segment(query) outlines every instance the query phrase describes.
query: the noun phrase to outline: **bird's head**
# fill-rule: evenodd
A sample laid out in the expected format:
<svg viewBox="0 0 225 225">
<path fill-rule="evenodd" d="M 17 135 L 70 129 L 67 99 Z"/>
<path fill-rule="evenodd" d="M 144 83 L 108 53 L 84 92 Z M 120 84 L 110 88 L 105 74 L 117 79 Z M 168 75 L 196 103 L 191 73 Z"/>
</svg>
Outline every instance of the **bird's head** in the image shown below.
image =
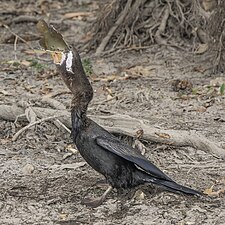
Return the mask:
<svg viewBox="0 0 225 225">
<path fill-rule="evenodd" d="M 53 62 L 57 65 L 62 65 L 65 60 L 66 64 L 66 65 L 70 65 L 73 54 L 70 47 L 69 46 L 65 41 L 60 33 L 52 26 L 47 24 L 44 20 L 40 20 L 37 24 L 37 29 L 41 36 L 41 38 L 39 42 L 41 46 L 46 52 L 50 53 L 53 59 Z"/>
<path fill-rule="evenodd" d="M 85 73 L 78 53 L 75 48 L 71 48 L 64 40 L 62 35 L 52 26 L 49 26 L 44 20 L 40 20 L 37 24 L 37 28 L 41 36 L 40 44 L 42 48 L 44 48 L 46 52 L 50 53 L 53 59 L 54 64 L 55 64 L 60 72 L 63 79 L 68 88 L 71 90 L 75 98 L 81 102 L 86 102 L 86 103 L 90 102 L 92 98 L 93 92 L 92 88 Z"/>
</svg>

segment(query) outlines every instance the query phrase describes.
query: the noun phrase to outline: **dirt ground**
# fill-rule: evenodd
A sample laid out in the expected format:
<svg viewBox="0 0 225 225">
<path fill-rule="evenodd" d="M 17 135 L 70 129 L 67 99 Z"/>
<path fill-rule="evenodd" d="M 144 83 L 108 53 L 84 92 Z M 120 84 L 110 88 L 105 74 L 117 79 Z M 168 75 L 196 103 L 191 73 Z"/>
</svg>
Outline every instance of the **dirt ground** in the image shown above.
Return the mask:
<svg viewBox="0 0 225 225">
<path fill-rule="evenodd" d="M 115 190 L 103 205 L 94 209 L 89 208 L 81 203 L 85 195 L 99 196 L 106 189 L 97 183 L 104 178 L 86 164 L 78 152 L 72 150 L 70 134 L 63 127 L 56 127 L 51 119 L 28 129 L 18 137 L 16 141 L 12 141 L 13 135 L 29 123 L 17 121 L 8 121 L 0 119 L 0 225 L 49 224 L 75 225 L 82 224 L 106 225 L 119 224 L 159 224 L 194 225 L 201 224 L 214 225 L 225 224 L 225 203 L 223 190 L 225 186 L 225 168 L 224 161 L 206 152 L 188 147 L 180 148 L 154 143 L 143 142 L 147 149 L 145 155 L 177 182 L 203 191 L 213 186 L 214 195 L 210 198 L 200 198 L 174 194 L 166 192 L 152 186 L 144 186 L 134 190 L 118 194 Z M 90 79 L 95 91 L 94 98 L 89 108 L 89 114 L 106 115 L 110 113 L 118 113 L 149 120 L 153 126 L 165 129 L 188 130 L 196 130 L 211 140 L 217 143 L 224 143 L 225 129 L 225 95 L 221 92 L 220 88 L 225 79 L 223 74 L 213 74 L 210 69 L 210 61 L 202 61 L 191 53 L 179 51 L 173 48 L 154 46 L 142 51 L 123 51 L 102 57 L 95 57 L 91 54 L 81 53 L 86 70 L 90 72 Z M 9 29 L 2 26 L 0 33 L 1 46 L 0 51 L 0 105 L 21 105 L 26 103 L 30 106 L 52 107 L 41 99 L 47 96 L 60 102 L 69 110 L 71 96 L 56 71 L 49 56 L 37 56 L 33 54 L 28 54 L 29 46 L 38 49 L 37 34 L 34 23 L 15 19 L 22 15 L 38 18 L 46 17 L 46 7 L 50 11 L 51 19 L 61 31 L 69 43 L 80 48 L 87 37 L 87 27 L 92 23 L 98 12 L 100 1 L 76 0 L 73 1 L 49 1 L 45 4 L 37 1 L 2 1 L 0 8 L 1 20 L 8 25 Z M 59 22 L 68 12 L 91 12 L 71 19 L 65 19 L 62 26 Z M 192 85 L 183 86 L 183 90 L 172 82 L 177 79 L 188 80 Z M 15 39 L 14 33 L 26 40 L 27 44 Z M 8 22 L 14 19 L 13 23 Z"/>
</svg>

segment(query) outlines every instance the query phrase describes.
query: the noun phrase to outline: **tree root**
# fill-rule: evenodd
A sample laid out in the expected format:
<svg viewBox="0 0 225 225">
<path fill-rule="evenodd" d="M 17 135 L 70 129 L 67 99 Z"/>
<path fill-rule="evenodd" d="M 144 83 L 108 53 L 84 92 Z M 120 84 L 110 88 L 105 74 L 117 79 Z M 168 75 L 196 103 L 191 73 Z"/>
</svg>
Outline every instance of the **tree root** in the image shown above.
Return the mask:
<svg viewBox="0 0 225 225">
<path fill-rule="evenodd" d="M 225 19 L 224 21 L 225 13 L 225 6 L 223 1 L 218 1 L 218 6 L 214 12 L 211 16 L 209 20 L 209 23 L 208 27 L 211 39 L 210 42 L 210 49 L 212 53 L 214 58 L 213 63 L 215 73 L 216 72 L 224 72 L 225 70 L 225 48 L 224 44 L 225 40 Z"/>
<path fill-rule="evenodd" d="M 171 130 L 166 130 L 154 127 L 149 125 L 149 121 L 133 118 L 132 117 L 118 114 L 113 115 L 105 116 L 100 116 L 90 115 L 89 117 L 109 131 L 115 134 L 121 134 L 153 142 L 182 147 L 187 147 L 187 146 L 207 152 L 213 154 L 217 155 L 218 157 L 225 158 L 225 149 L 218 143 L 211 141 L 207 138 L 195 131 Z M 37 117 L 42 119 L 45 118 L 57 117 L 59 121 L 67 127 L 71 128 L 71 116 L 69 112 L 65 110 L 57 110 L 46 108 L 32 107 L 33 111 L 36 113 Z M 16 118 L 21 121 L 27 120 L 25 116 L 17 118 L 18 116 L 24 114 L 25 109 L 15 106 L 1 105 L 0 118 L 6 120 L 15 121 Z"/>
<path fill-rule="evenodd" d="M 151 1 L 145 0 L 113 0 L 106 3 L 91 29 L 92 31 L 92 38 L 86 46 L 90 49 L 97 48 L 96 53 L 100 53 L 105 50 L 114 50 L 120 48 L 149 46 L 154 43 L 172 46 L 177 46 L 171 43 L 184 43 L 184 39 L 189 40 L 187 39 L 195 38 L 193 31 L 196 28 L 202 28 L 202 24 L 205 24 L 209 16 L 206 11 L 202 8 L 202 3 L 198 0 L 189 1 L 177 0 L 170 1 L 168 0 L 164 1 L 152 0 Z"/>
<path fill-rule="evenodd" d="M 166 27 L 169 16 L 169 9 L 167 6 L 164 12 L 164 14 L 159 27 L 158 28 L 158 29 L 155 34 L 155 39 L 157 43 L 158 44 L 162 45 L 166 45 L 166 41 L 163 39 L 161 35 L 165 32 Z"/>
<path fill-rule="evenodd" d="M 120 14 L 118 19 L 115 24 L 115 25 L 112 26 L 108 33 L 103 39 L 101 43 L 98 48 L 97 47 L 96 54 L 97 54 L 101 53 L 105 48 L 112 36 L 116 30 L 123 21 L 127 14 L 132 2 L 132 0 L 128 0 L 125 7 L 121 13 Z"/>
</svg>

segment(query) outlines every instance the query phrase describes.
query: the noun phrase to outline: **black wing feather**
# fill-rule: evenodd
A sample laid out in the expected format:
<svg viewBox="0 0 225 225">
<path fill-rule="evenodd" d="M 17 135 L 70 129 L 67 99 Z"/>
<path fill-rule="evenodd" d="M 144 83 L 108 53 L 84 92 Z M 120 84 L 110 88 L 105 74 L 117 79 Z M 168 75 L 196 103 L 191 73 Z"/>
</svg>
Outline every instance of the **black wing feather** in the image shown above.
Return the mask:
<svg viewBox="0 0 225 225">
<path fill-rule="evenodd" d="M 96 140 L 97 144 L 103 148 L 127 160 L 135 164 L 142 169 L 154 177 L 165 180 L 172 181 L 172 179 L 171 179 L 166 175 L 158 168 L 143 156 L 138 150 L 131 147 L 122 142 L 118 139 L 116 138 L 102 137 L 97 137 Z"/>
</svg>

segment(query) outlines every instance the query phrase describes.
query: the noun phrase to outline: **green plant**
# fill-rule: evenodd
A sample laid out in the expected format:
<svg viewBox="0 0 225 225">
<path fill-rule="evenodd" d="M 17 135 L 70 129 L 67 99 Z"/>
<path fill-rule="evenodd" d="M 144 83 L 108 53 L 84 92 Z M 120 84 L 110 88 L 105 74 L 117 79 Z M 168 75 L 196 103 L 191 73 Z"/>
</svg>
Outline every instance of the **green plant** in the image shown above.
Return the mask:
<svg viewBox="0 0 225 225">
<path fill-rule="evenodd" d="M 223 83 L 220 87 L 220 94 L 223 95 L 224 95 L 225 89 L 225 83 Z"/>
<path fill-rule="evenodd" d="M 89 58 L 84 58 L 82 61 L 83 66 L 85 71 L 88 76 L 92 76 L 91 75 L 93 72 L 92 66 L 91 62 Z"/>
<path fill-rule="evenodd" d="M 34 59 L 27 59 L 29 60 L 26 60 L 30 62 L 30 66 L 36 69 L 38 70 L 36 71 L 42 71 L 45 67 L 46 69 L 46 65 L 39 62 L 38 60 Z"/>
</svg>

